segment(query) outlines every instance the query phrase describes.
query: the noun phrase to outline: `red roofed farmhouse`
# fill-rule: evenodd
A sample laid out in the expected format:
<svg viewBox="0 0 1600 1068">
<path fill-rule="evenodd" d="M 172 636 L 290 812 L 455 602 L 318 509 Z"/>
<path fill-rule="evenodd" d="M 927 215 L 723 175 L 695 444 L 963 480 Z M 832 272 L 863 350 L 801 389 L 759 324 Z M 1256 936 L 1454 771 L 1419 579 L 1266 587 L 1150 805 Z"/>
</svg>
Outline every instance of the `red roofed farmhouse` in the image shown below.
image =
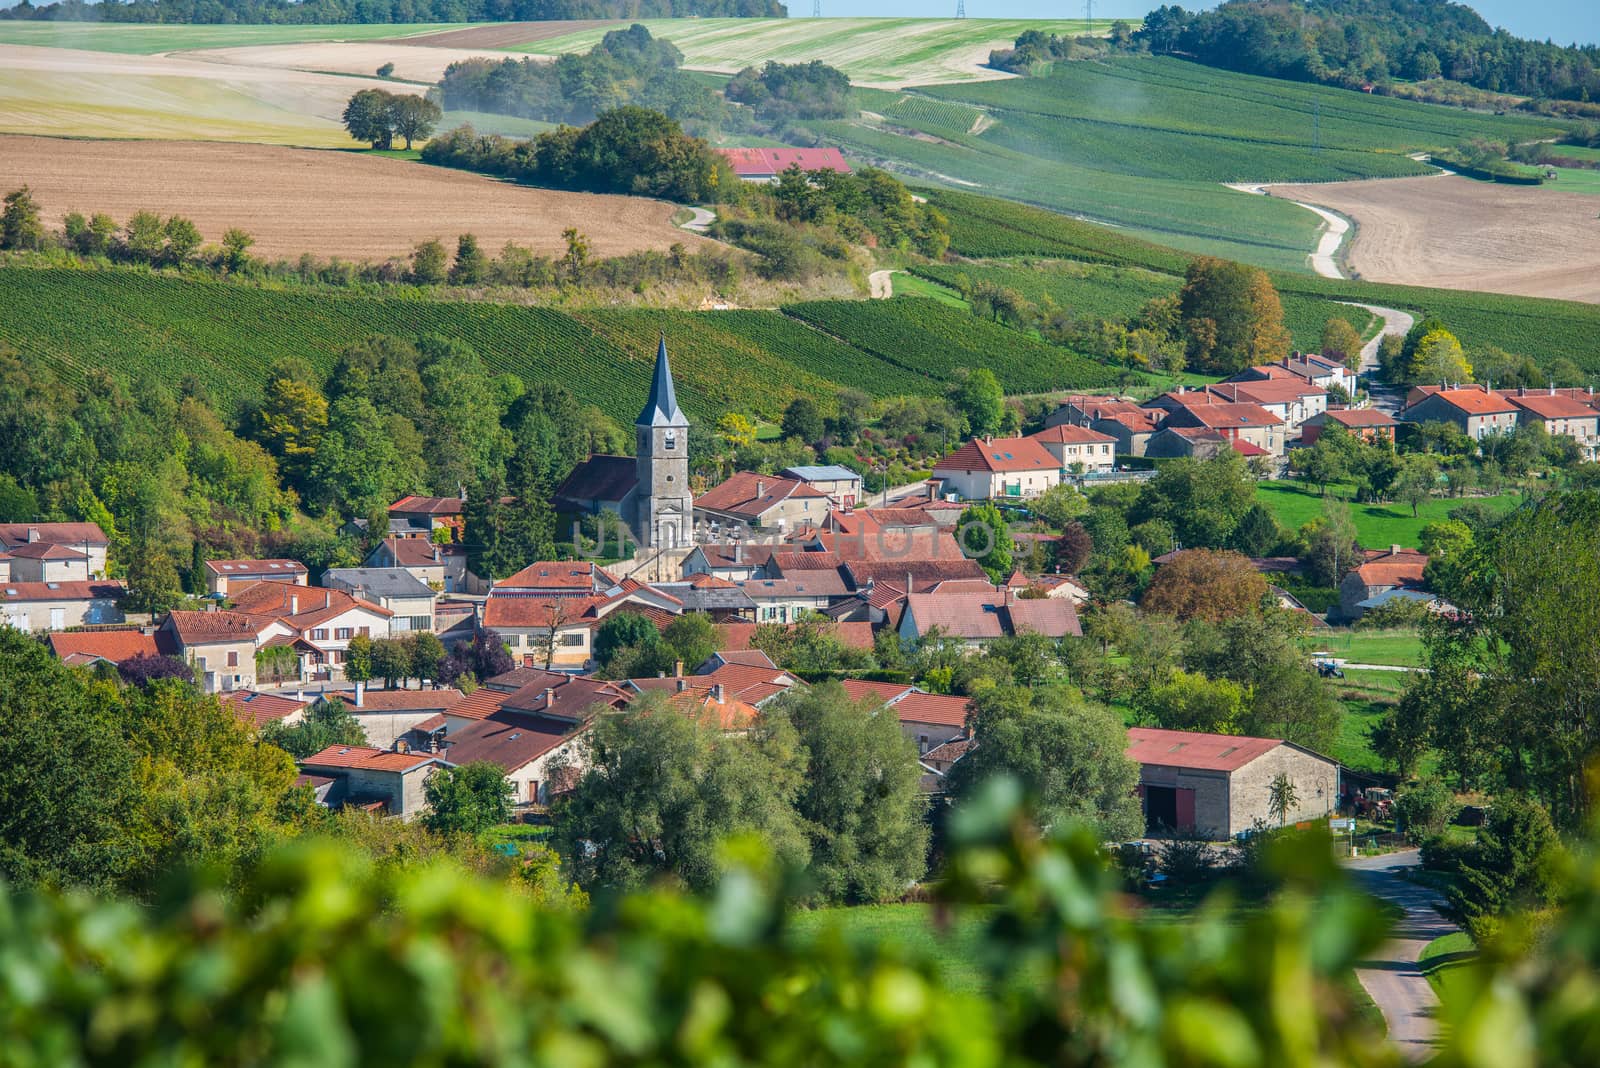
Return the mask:
<svg viewBox="0 0 1600 1068">
<path fill-rule="evenodd" d="M 1346 621 L 1358 619 L 1364 614 L 1363 602 L 1395 590 L 1420 591 L 1424 584 L 1424 574 L 1429 558 L 1425 553 L 1395 545 L 1386 551 L 1368 550 L 1363 563 L 1344 576 L 1339 588 L 1340 596 L 1339 617 Z"/>
<path fill-rule="evenodd" d="M 1060 482 L 1061 465 L 1045 446 L 1032 438 L 975 438 L 960 449 L 939 461 L 934 467 L 933 478 L 940 483 L 944 494 L 954 494 L 958 500 L 1020 500 L 1039 496 Z"/>
<path fill-rule="evenodd" d="M 1249 829 L 1256 820 L 1268 820 L 1270 785 L 1281 773 L 1294 785 L 1297 802 L 1288 812 L 1288 822 L 1321 818 L 1335 811 L 1340 787 L 1339 764 L 1312 751 L 1283 740 L 1130 727 L 1128 757 L 1140 765 L 1139 791 L 1149 834 L 1164 830 L 1195 831 L 1211 839 L 1229 838 Z"/>
<path fill-rule="evenodd" d="M 797 165 L 803 171 L 825 170 L 840 173 L 850 173 L 850 168 L 837 148 L 721 148 L 715 150 L 726 159 L 736 174 L 744 181 L 757 182 L 773 182 L 784 170 Z"/>
</svg>

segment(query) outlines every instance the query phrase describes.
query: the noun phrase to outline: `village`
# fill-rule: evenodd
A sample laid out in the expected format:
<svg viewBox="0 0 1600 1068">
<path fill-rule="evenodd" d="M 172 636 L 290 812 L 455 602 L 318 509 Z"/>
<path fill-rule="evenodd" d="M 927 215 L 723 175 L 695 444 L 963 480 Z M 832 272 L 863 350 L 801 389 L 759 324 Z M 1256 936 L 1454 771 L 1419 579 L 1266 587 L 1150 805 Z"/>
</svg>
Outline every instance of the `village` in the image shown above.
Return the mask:
<svg viewBox="0 0 1600 1068">
<path fill-rule="evenodd" d="M 925 794 L 934 797 L 971 746 L 968 697 L 927 691 L 878 668 L 927 642 L 973 653 L 1004 639 L 1082 637 L 1086 584 L 1058 566 L 991 576 L 981 562 L 991 551 L 957 526 L 972 505 L 997 505 L 1016 515 L 1061 485 L 1083 487 L 1153 478 L 1130 460 L 1238 454 L 1259 478 L 1283 476 L 1288 452 L 1338 427 L 1363 441 L 1389 440 L 1405 421 L 1446 421 L 1475 441 L 1535 421 L 1592 457 L 1600 438 L 1592 396 L 1575 390 L 1498 392 L 1481 386 L 1414 388 L 1396 415 L 1329 400 L 1358 394 L 1355 375 L 1337 362 L 1300 354 L 1208 387 L 1170 391 L 1143 403 L 1106 396 L 1067 395 L 1029 436 L 974 438 L 937 462 L 927 483 L 868 501 L 860 473 L 839 465 L 796 466 L 771 475 L 741 471 L 693 496 L 688 461 L 689 421 L 678 405 L 665 338 L 660 343 L 649 400 L 636 423 L 636 456 L 589 456 L 560 483 L 554 503 L 565 522 L 612 512 L 626 546 L 598 546 L 604 560 L 538 560 L 495 582 L 473 575 L 466 560 L 462 498 L 403 497 L 388 508 L 388 524 L 359 568 L 329 568 L 316 578 L 295 559 L 206 560 L 208 604 L 129 623 L 119 607 L 123 586 L 106 578 L 107 537 L 92 523 L 13 524 L 0 530 L 5 622 L 41 635 L 61 662 L 95 669 L 175 659 L 254 727 L 292 727 L 320 702 L 341 702 L 364 728 L 366 745 L 332 745 L 298 761 L 318 803 L 413 818 L 423 810 L 423 784 L 434 769 L 485 761 L 503 770 L 521 816 L 535 820 L 582 770 L 582 738 L 596 717 L 654 691 L 669 694 L 672 707 L 735 732 L 747 729 L 768 703 L 815 678 L 840 678 L 850 697 L 892 711 L 915 748 Z M 1366 779 L 1343 780 L 1338 762 L 1289 740 L 1129 727 L 1127 752 L 1138 764 L 1147 827 L 1229 839 L 1268 817 L 1272 782 L 1292 775 L 1297 801 L 1279 819 L 1322 818 L 1356 802 Z M 1428 556 L 1411 546 L 1372 548 L 1344 577 L 1330 619 L 1349 621 L 1398 597 L 1449 610 L 1426 590 Z M 687 632 L 691 659 L 644 657 L 638 678 L 615 673 L 617 634 Z M 825 647 L 821 672 L 788 669 L 770 651 L 802 641 Z M 1291 594 L 1270 586 L 1284 610 L 1311 616 Z M 1178 545 L 1151 561 L 1158 569 L 1186 555 Z M 1264 575 L 1284 569 L 1283 560 L 1253 559 Z"/>
</svg>

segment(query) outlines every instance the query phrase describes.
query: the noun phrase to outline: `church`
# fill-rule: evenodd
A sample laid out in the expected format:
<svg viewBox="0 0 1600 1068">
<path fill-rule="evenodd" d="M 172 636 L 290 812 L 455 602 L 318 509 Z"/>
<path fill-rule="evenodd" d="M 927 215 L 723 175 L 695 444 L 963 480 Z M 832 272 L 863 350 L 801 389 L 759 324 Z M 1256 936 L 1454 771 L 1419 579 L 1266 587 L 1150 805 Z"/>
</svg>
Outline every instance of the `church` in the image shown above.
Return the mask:
<svg viewBox="0 0 1600 1068">
<path fill-rule="evenodd" d="M 554 493 L 554 507 L 564 517 L 613 511 L 627 524 L 640 548 L 670 551 L 694 546 L 693 499 L 689 484 L 688 441 L 689 422 L 677 402 L 664 336 L 659 343 L 649 398 L 636 420 L 636 456 L 593 455 L 575 467 Z"/>
</svg>

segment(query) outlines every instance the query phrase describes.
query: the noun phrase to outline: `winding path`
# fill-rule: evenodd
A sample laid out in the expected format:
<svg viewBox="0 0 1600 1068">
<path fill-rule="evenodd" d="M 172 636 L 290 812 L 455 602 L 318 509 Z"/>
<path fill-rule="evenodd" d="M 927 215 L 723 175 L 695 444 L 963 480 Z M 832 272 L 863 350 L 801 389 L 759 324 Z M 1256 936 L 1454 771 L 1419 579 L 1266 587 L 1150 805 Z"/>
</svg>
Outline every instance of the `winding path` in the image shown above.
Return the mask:
<svg viewBox="0 0 1600 1068">
<path fill-rule="evenodd" d="M 683 229 L 702 234 L 707 233 L 709 227 L 716 219 L 715 213 L 709 209 L 691 206 L 689 208 L 694 217 L 678 225 Z"/>
<path fill-rule="evenodd" d="M 1419 864 L 1419 852 L 1414 850 L 1374 857 L 1351 858 L 1345 862 L 1359 886 L 1376 897 L 1399 906 L 1404 911 L 1389 942 L 1380 948 L 1379 955 L 1356 968 L 1357 978 L 1385 1017 L 1390 1040 L 1410 1062 L 1419 1062 L 1432 1055 L 1437 1034 L 1438 997 L 1417 963 L 1421 952 L 1430 941 L 1458 929 L 1435 910 L 1441 899 L 1431 890 L 1405 880 L 1401 872 Z"/>
<path fill-rule="evenodd" d="M 880 270 L 869 273 L 869 283 L 870 295 L 872 299 L 887 299 L 893 296 L 892 275 L 892 270 Z"/>
</svg>

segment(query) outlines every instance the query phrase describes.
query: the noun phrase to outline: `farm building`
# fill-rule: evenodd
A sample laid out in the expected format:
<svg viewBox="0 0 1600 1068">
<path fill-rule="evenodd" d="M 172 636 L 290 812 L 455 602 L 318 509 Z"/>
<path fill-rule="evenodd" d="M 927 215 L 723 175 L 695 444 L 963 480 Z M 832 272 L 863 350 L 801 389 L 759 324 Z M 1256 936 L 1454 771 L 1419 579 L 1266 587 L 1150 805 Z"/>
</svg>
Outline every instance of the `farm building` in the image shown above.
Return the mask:
<svg viewBox="0 0 1600 1068">
<path fill-rule="evenodd" d="M 1335 810 L 1339 793 L 1340 767 L 1335 761 L 1285 740 L 1130 727 L 1127 755 L 1140 765 L 1139 791 L 1150 833 L 1162 830 L 1193 830 L 1212 839 L 1229 838 L 1249 829 L 1256 820 L 1268 820 L 1271 784 L 1282 774 L 1294 785 L 1295 801 L 1288 810 L 1288 822 L 1325 817 Z"/>
<path fill-rule="evenodd" d="M 716 150 L 727 160 L 738 177 L 747 182 L 773 182 L 785 169 L 797 165 L 804 171 L 825 170 L 849 174 L 850 168 L 837 148 L 721 148 Z"/>
</svg>

